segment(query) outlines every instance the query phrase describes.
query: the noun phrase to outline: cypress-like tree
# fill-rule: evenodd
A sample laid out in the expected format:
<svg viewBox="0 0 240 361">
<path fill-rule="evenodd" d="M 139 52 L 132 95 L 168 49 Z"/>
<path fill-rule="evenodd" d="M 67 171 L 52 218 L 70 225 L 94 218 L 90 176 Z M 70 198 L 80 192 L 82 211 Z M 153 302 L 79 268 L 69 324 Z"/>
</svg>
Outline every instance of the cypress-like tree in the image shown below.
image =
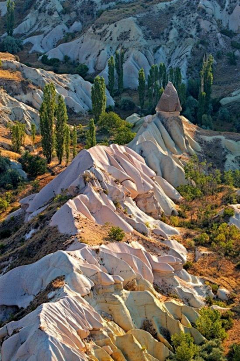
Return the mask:
<svg viewBox="0 0 240 361">
<path fill-rule="evenodd" d="M 94 123 L 94 119 L 91 119 L 89 122 L 89 128 L 86 135 L 86 148 L 88 149 L 96 145 L 96 128 Z"/>
<path fill-rule="evenodd" d="M 198 124 L 201 125 L 202 123 L 202 117 L 205 112 L 205 107 L 206 93 L 204 92 L 200 92 L 199 94 L 198 103 L 199 101 L 198 106 L 198 113 L 197 111 Z"/>
<path fill-rule="evenodd" d="M 175 86 L 177 91 L 180 92 L 180 90 L 182 83 L 182 78 L 181 71 L 179 67 L 177 67 L 174 72 L 174 86 Z"/>
<path fill-rule="evenodd" d="M 202 68 L 200 72 L 201 82 L 201 92 L 205 92 L 206 96 L 205 101 L 205 109 L 206 113 L 210 113 L 211 98 L 213 79 L 213 71 L 212 67 L 214 59 L 212 55 L 208 55 L 210 56 L 204 57 L 203 62 Z"/>
<path fill-rule="evenodd" d="M 51 162 L 54 148 L 54 124 L 55 120 L 56 102 L 56 92 L 54 84 L 50 83 L 50 84 L 45 85 L 43 92 L 43 101 L 40 110 L 40 127 L 42 139 L 42 143 L 43 153 L 47 160 L 48 164 Z"/>
<path fill-rule="evenodd" d="M 25 136 L 25 125 L 19 122 L 17 122 L 12 126 L 11 130 L 12 138 L 12 142 L 13 150 L 18 153 L 20 153 L 20 149 L 23 144 Z"/>
<path fill-rule="evenodd" d="M 138 81 L 139 85 L 138 85 L 139 103 L 140 103 L 141 111 L 144 107 L 145 97 L 146 83 L 144 70 L 143 68 L 139 70 Z"/>
<path fill-rule="evenodd" d="M 91 90 L 92 108 L 93 113 L 95 118 L 95 121 L 98 122 L 100 115 L 104 113 L 106 109 L 106 88 L 105 81 L 103 77 L 98 76 L 94 79 L 94 83 Z"/>
<path fill-rule="evenodd" d="M 124 87 L 123 80 L 123 73 L 124 55 L 124 51 L 122 50 L 118 51 L 117 51 L 115 55 L 115 66 L 118 77 L 118 89 L 120 95 L 123 91 L 123 85 Z"/>
<path fill-rule="evenodd" d="M 70 156 L 70 142 L 71 144 L 70 130 L 69 126 L 66 124 L 65 123 L 65 127 L 64 131 L 65 135 L 64 136 L 65 140 L 64 144 L 65 142 L 65 148 L 66 160 L 66 164 L 68 164 Z"/>
<path fill-rule="evenodd" d="M 108 61 L 108 86 L 111 97 L 112 96 L 114 95 L 114 91 L 115 77 L 115 63 L 114 58 L 112 55 Z"/>
<path fill-rule="evenodd" d="M 73 154 L 73 158 L 75 158 L 77 154 L 77 129 L 75 125 L 74 124 L 74 128 L 72 134 L 72 138 Z"/>
<path fill-rule="evenodd" d="M 31 133 L 33 145 L 34 145 L 36 137 L 36 125 L 33 123 L 31 123 Z"/>
<path fill-rule="evenodd" d="M 166 67 L 164 63 L 160 63 L 159 70 L 159 83 L 160 87 L 161 87 L 165 88 L 167 84 L 168 79 L 167 76 Z"/>
<path fill-rule="evenodd" d="M 67 110 L 63 97 L 59 95 L 57 100 L 56 115 L 56 123 L 55 132 L 56 142 L 55 146 L 56 148 L 56 152 L 60 165 L 62 162 L 64 151 L 64 140 L 65 132 L 64 132 L 67 122 L 68 119 Z"/>
<path fill-rule="evenodd" d="M 13 35 L 14 25 L 14 14 L 15 4 L 12 0 L 8 0 L 7 3 L 7 15 L 6 19 L 7 33 L 10 37 L 11 36 Z"/>
<path fill-rule="evenodd" d="M 174 75 L 174 69 L 171 67 L 170 66 L 169 73 L 169 81 L 173 83 L 174 85 L 174 77 L 175 73 Z"/>
</svg>

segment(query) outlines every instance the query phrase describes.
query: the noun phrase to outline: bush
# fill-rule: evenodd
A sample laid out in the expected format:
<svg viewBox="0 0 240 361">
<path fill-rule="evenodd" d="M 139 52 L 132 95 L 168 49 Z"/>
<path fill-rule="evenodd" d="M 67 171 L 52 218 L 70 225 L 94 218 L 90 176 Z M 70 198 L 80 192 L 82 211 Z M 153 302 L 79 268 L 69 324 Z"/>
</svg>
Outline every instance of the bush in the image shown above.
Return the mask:
<svg viewBox="0 0 240 361">
<path fill-rule="evenodd" d="M 219 339 L 215 339 L 210 341 L 205 342 L 202 346 L 199 347 L 199 354 L 200 360 L 207 361 L 225 361 L 224 352 L 221 342 Z M 199 359 L 197 358 L 196 358 L 196 361 Z"/>
<path fill-rule="evenodd" d="M 44 174 L 47 170 L 47 163 L 46 159 L 44 159 L 37 155 L 31 155 L 27 150 L 19 160 L 22 165 L 23 169 L 31 176 L 35 177 L 35 176 Z"/>
<path fill-rule="evenodd" d="M 183 267 L 185 270 L 189 270 L 193 265 L 194 264 L 190 261 L 187 261 L 183 266 Z"/>
<path fill-rule="evenodd" d="M 194 241 L 198 244 L 203 246 L 209 243 L 210 238 L 208 234 L 204 232 L 205 233 L 203 233 L 198 236 L 194 238 Z"/>
<path fill-rule="evenodd" d="M 7 208 L 9 205 L 8 201 L 7 200 L 0 197 L 0 213 L 4 212 Z"/>
<path fill-rule="evenodd" d="M 222 340 L 226 338 L 227 335 L 223 326 L 223 322 L 221 319 L 221 315 L 219 311 L 213 309 L 207 308 L 202 308 L 199 312 L 200 316 L 197 320 L 196 322 L 196 326 L 200 333 L 209 340 L 212 339 L 218 338 Z"/>
<path fill-rule="evenodd" d="M 6 189 L 9 189 L 16 188 L 21 181 L 23 180 L 19 173 L 18 174 L 17 170 L 11 168 L 11 164 L 8 158 L 7 158 L 0 156 L 0 187 L 2 187 Z"/>
<path fill-rule="evenodd" d="M 53 66 L 59 66 L 60 64 L 60 60 L 57 58 L 53 58 L 49 59 L 47 55 L 43 55 L 41 59 L 42 63 L 46 65 Z"/>
<path fill-rule="evenodd" d="M 136 105 L 135 104 L 131 98 L 122 98 L 120 102 L 120 109 L 123 110 L 132 110 L 134 109 Z"/>
<path fill-rule="evenodd" d="M 236 41 L 231 41 L 231 45 L 233 48 L 240 49 L 240 43 Z"/>
<path fill-rule="evenodd" d="M 231 30 L 229 29 L 224 28 L 226 29 L 222 29 L 221 32 L 222 34 L 231 38 L 236 34 Z"/>
<path fill-rule="evenodd" d="M 227 207 L 224 209 L 223 216 L 224 217 L 229 217 L 229 218 L 233 216 L 234 216 L 235 213 L 233 208 L 231 207 Z"/>
<path fill-rule="evenodd" d="M 114 139 L 114 142 L 120 145 L 124 145 L 132 141 L 134 138 L 136 134 L 135 132 L 134 134 L 128 126 L 121 126 L 123 127 L 119 128 Z"/>
<path fill-rule="evenodd" d="M 122 241 L 125 236 L 125 234 L 123 230 L 119 227 L 111 227 L 110 232 L 109 230 L 108 236 L 111 240 L 120 242 L 121 241 Z"/>
<path fill-rule="evenodd" d="M 11 36 L 7 36 L 3 38 L 0 43 L 0 51 L 7 52 L 12 53 L 10 54 L 15 54 L 21 50 L 22 48 L 22 44 L 20 40 L 15 38 Z"/>
<path fill-rule="evenodd" d="M 87 65 L 83 64 L 79 64 L 76 69 L 76 73 L 80 75 L 80 76 L 84 78 L 87 74 L 89 69 Z"/>
<path fill-rule="evenodd" d="M 240 359 L 240 343 L 235 343 L 230 346 L 230 350 L 228 354 L 228 360 L 231 361 L 239 361 Z"/>
<path fill-rule="evenodd" d="M 198 348 L 194 343 L 193 337 L 189 334 L 181 333 L 180 334 L 176 334 L 171 337 L 172 342 L 174 347 L 175 354 L 173 358 L 173 359 L 177 361 L 189 361 L 193 360 L 194 356 L 197 354 Z"/>
</svg>

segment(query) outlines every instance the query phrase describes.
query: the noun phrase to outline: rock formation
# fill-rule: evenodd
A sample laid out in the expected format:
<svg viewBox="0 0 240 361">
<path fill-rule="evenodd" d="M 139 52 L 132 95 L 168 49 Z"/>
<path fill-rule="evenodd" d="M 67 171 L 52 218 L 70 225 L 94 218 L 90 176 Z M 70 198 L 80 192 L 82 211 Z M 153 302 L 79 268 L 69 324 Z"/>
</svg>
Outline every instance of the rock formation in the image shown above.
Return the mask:
<svg viewBox="0 0 240 361">
<path fill-rule="evenodd" d="M 80 215 L 100 224 L 110 223 L 121 228 L 126 232 L 130 232 L 134 229 L 145 234 L 152 232 L 165 238 L 178 232 L 172 227 L 164 223 L 160 220 L 162 213 L 169 215 L 177 213 L 173 200 L 180 201 L 181 196 L 170 184 L 159 177 L 146 165 L 142 157 L 127 147 L 114 145 L 109 147 L 103 146 L 96 146 L 88 150 L 81 151 L 66 170 L 59 175 L 38 193 L 21 201 L 22 206 L 26 214 L 26 220 L 30 219 L 40 212 L 58 194 L 65 192 L 72 197 L 60 208 L 52 218 L 51 225 L 58 226 L 59 231 L 68 234 L 78 234 L 80 225 L 77 219 Z"/>
<path fill-rule="evenodd" d="M 200 280 L 183 270 L 181 259 L 169 256 L 158 256 L 150 254 L 137 241 L 131 244 L 119 243 L 110 243 L 103 246 L 91 248 L 84 244 L 76 243 L 67 252 L 60 251 L 46 256 L 34 264 L 23 266 L 12 270 L 0 277 L 0 313 L 1 319 L 14 309 L 22 311 L 25 316 L 18 321 L 13 321 L 3 326 L 0 331 L 2 361 L 91 360 L 165 360 L 171 354 L 172 348 L 166 336 L 181 332 L 190 333 L 198 345 L 205 339 L 193 326 L 199 316 L 195 309 L 176 301 L 163 302 L 160 294 L 155 291 L 153 286 L 173 290 L 195 307 L 201 305 L 204 296 L 211 292 Z M 48 300 L 33 310 L 31 306 L 39 300 L 45 291 Z M 55 281 L 61 284 L 52 290 L 47 286 Z"/>
<path fill-rule="evenodd" d="M 181 106 L 178 96 L 178 94 L 175 88 L 171 82 L 168 82 L 168 83 L 157 105 L 156 109 L 156 113 L 160 115 L 162 114 L 166 117 L 175 116 L 179 116 L 182 109 Z"/>
</svg>

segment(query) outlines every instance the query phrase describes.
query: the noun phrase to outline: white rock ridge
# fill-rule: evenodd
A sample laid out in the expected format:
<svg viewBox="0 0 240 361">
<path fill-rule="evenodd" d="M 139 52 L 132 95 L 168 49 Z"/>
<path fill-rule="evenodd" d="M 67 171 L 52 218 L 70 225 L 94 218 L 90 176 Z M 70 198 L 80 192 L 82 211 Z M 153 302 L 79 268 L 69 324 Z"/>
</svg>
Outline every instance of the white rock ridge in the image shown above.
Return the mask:
<svg viewBox="0 0 240 361">
<path fill-rule="evenodd" d="M 49 302 L 40 305 L 34 310 L 18 321 L 8 323 L 0 329 L 1 351 L 1 361 L 14 361 L 87 360 L 94 356 L 94 360 L 104 359 L 108 360 L 117 359 L 124 360 L 123 355 L 132 354 L 139 360 L 166 360 L 172 349 L 166 337 L 166 332 L 170 335 L 181 332 L 190 333 L 198 344 L 205 340 L 192 325 L 198 317 L 196 310 L 188 306 L 175 301 L 161 302 L 161 295 L 154 290 L 153 285 L 173 291 L 194 307 L 202 306 L 204 298 L 209 291 L 202 281 L 182 270 L 182 263 L 180 259 L 168 255 L 156 256 L 149 253 L 136 241 L 131 244 L 121 243 L 110 243 L 103 246 L 92 248 L 77 242 L 72 251 L 58 251 L 45 257 L 33 264 L 19 267 L 12 270 L 0 277 L 0 309 L 10 307 L 25 308 L 43 291 L 49 283 L 59 277 L 64 277 L 64 285 L 48 294 Z M 154 338 L 143 329 L 146 322 L 150 324 L 157 336 Z M 147 359 L 143 355 L 149 355 Z M 109 355 L 114 355 L 112 359 Z"/>
<path fill-rule="evenodd" d="M 96 146 L 88 150 L 82 150 L 64 172 L 60 174 L 37 194 L 22 200 L 21 203 L 26 213 L 26 220 L 31 219 L 43 207 L 50 203 L 55 196 L 65 191 L 73 198 L 69 200 L 52 216 L 51 226 L 57 226 L 60 232 L 68 234 L 78 234 L 80 226 L 79 216 L 83 217 L 102 225 L 108 223 L 118 226 L 128 233 L 134 229 L 147 235 L 152 232 L 165 238 L 178 233 L 176 229 L 164 223 L 160 219 L 163 211 L 166 215 L 177 214 L 173 200 L 181 200 L 181 197 L 177 191 L 148 167 L 142 157 L 129 148 L 123 146 L 113 145 L 109 147 L 103 146 Z"/>
</svg>

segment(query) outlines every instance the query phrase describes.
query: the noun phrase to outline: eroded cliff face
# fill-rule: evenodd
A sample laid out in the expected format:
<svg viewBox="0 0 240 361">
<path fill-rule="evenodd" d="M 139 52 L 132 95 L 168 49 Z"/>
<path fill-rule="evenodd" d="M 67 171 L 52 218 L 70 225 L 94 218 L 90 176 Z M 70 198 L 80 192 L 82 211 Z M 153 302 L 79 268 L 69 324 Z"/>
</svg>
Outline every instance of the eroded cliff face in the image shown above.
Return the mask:
<svg viewBox="0 0 240 361">
<path fill-rule="evenodd" d="M 211 293 L 201 280 L 182 271 L 182 262 L 180 258 L 165 255 L 159 256 L 147 252 L 143 246 L 136 242 L 130 244 L 122 243 L 109 243 L 99 247 L 91 247 L 75 242 L 68 251 L 59 251 L 45 257 L 33 264 L 16 268 L 0 277 L 0 304 L 1 318 L 16 309 L 21 311 L 24 317 L 19 320 L 8 323 L 0 329 L 2 361 L 41 360 L 164 360 L 171 354 L 172 348 L 169 342 L 171 335 L 181 332 L 190 333 L 197 344 L 201 343 L 204 339 L 198 331 L 192 326 L 198 317 L 197 310 L 178 301 L 164 299 L 155 289 L 163 288 L 178 295 L 187 303 L 197 307 L 201 305 L 205 296 Z"/>
<path fill-rule="evenodd" d="M 31 52 L 47 53 L 49 57 L 63 59 L 65 55 L 89 66 L 90 73 L 101 72 L 107 78 L 107 61 L 112 54 L 122 46 L 126 51 L 124 69 L 124 87 L 137 88 L 138 70 L 143 67 L 147 75 L 151 64 L 164 62 L 170 67 L 180 67 L 185 78 L 189 65 L 199 51 L 197 47 L 201 47 L 201 42 L 207 35 L 209 39 L 207 52 L 215 54 L 221 49 L 225 52 L 229 47 L 229 39 L 220 32 L 226 27 L 236 33 L 236 41 L 239 28 L 240 7 L 237 0 L 219 2 L 215 0 L 208 1 L 194 0 L 190 5 L 188 0 L 159 1 L 153 1 L 145 3 L 144 1 L 88 1 L 84 0 L 72 1 L 31 1 L 25 12 L 19 9 L 18 20 L 14 35 L 22 37 L 24 44 L 31 44 Z M 3 17 L 6 12 L 6 3 L 1 3 L 1 13 Z"/>
</svg>

